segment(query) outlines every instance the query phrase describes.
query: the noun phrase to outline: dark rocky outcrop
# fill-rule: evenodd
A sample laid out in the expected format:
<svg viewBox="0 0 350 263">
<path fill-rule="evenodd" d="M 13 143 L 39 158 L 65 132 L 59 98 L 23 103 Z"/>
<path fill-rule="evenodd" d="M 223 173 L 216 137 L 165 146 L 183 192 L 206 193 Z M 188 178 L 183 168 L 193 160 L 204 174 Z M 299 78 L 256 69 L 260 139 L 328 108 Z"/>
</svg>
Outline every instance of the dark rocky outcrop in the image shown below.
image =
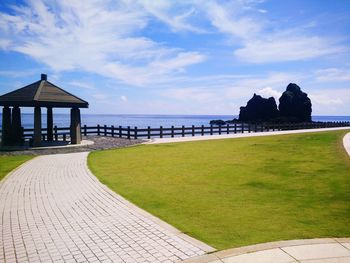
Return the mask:
<svg viewBox="0 0 350 263">
<path fill-rule="evenodd" d="M 279 100 L 279 110 L 281 119 L 283 119 L 289 122 L 311 122 L 311 118 L 312 106 L 311 101 L 308 97 L 306 93 L 302 92 L 299 86 L 291 82 L 287 87 L 286 91 L 282 95 Z"/>
<path fill-rule="evenodd" d="M 239 120 L 242 121 L 246 122 L 265 121 L 269 121 L 278 117 L 279 115 L 276 102 L 274 98 L 273 97 L 267 98 L 269 99 L 263 98 L 259 95 L 254 94 L 253 98 L 248 101 L 247 106 L 243 107 L 240 108 Z"/>
<path fill-rule="evenodd" d="M 226 121 L 219 119 L 217 120 L 212 120 L 210 121 L 210 125 L 225 125 L 226 123 Z"/>
</svg>

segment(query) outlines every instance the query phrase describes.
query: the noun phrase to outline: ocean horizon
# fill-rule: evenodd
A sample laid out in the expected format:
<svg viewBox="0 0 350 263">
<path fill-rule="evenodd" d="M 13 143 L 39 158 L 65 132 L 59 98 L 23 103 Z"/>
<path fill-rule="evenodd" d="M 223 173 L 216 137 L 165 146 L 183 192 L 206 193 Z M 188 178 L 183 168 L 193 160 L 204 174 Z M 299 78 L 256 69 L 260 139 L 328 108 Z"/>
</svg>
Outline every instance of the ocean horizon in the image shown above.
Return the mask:
<svg viewBox="0 0 350 263">
<path fill-rule="evenodd" d="M 196 125 L 194 126 L 205 125 L 209 125 L 210 120 L 218 119 L 227 120 L 231 120 L 238 117 L 238 115 L 179 115 L 157 114 L 82 114 L 81 117 L 82 121 L 82 125 L 92 126 L 101 125 L 114 125 L 115 127 L 120 126 L 129 126 L 133 127 L 144 128 L 148 126 L 153 127 L 160 127 L 158 126 L 169 127 L 173 126 L 175 127 Z M 62 113 L 54 114 L 54 125 L 61 127 L 68 127 L 70 124 L 70 114 Z M 311 117 L 313 121 L 350 121 L 350 116 L 324 116 L 316 115 Z M 32 128 L 33 126 L 34 114 L 30 113 L 22 113 L 22 126 L 26 128 Z M 46 127 L 46 114 L 42 114 L 42 126 Z M 0 121 L 0 127 L 2 125 Z"/>
</svg>

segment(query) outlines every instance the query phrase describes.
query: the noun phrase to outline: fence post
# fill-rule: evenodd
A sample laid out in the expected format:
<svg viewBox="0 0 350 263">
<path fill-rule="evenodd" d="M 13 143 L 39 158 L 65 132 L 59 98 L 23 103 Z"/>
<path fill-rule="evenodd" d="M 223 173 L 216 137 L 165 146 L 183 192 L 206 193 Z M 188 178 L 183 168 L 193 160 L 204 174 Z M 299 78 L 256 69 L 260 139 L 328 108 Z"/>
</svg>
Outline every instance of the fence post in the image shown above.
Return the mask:
<svg viewBox="0 0 350 263">
<path fill-rule="evenodd" d="M 137 139 L 138 135 L 138 129 L 135 125 L 134 130 L 134 139 Z"/>
<path fill-rule="evenodd" d="M 182 137 L 186 136 L 185 135 L 185 128 L 183 124 L 182 126 Z"/>
<path fill-rule="evenodd" d="M 151 137 L 150 125 L 149 127 L 148 125 L 147 134 L 148 139 L 152 138 Z"/>
<path fill-rule="evenodd" d="M 210 124 L 210 135 L 213 135 L 213 126 L 214 125 Z"/>
<path fill-rule="evenodd" d="M 192 125 L 192 136 L 195 136 L 195 131 L 194 127 L 196 126 Z"/>
<path fill-rule="evenodd" d="M 241 126 L 241 133 L 244 133 L 244 123 L 242 121 Z"/>
<path fill-rule="evenodd" d="M 100 133 L 100 125 L 98 123 L 97 128 L 97 134 L 99 137 Z"/>
<path fill-rule="evenodd" d="M 203 137 L 204 133 L 204 125 L 201 125 L 201 134 Z"/>
<path fill-rule="evenodd" d="M 237 132 L 237 123 L 235 121 L 234 126 L 234 134 L 238 133 Z"/>
<path fill-rule="evenodd" d="M 174 126 L 171 126 L 171 136 L 173 139 L 174 135 Z"/>
<path fill-rule="evenodd" d="M 264 123 L 262 121 L 261 126 L 261 132 L 264 132 Z"/>
<path fill-rule="evenodd" d="M 84 136 L 87 136 L 87 127 L 88 126 L 84 125 Z"/>
<path fill-rule="evenodd" d="M 251 133 L 251 124 L 249 122 L 248 127 L 248 133 Z"/>
<path fill-rule="evenodd" d="M 114 125 L 112 125 L 111 128 L 112 137 L 114 137 Z"/>
<path fill-rule="evenodd" d="M 54 133 L 55 141 L 58 141 L 58 134 L 57 127 L 55 124 L 54 129 Z"/>
<path fill-rule="evenodd" d="M 160 126 L 160 138 L 163 138 L 163 128 L 164 127 Z"/>
<path fill-rule="evenodd" d="M 130 126 L 127 126 L 127 138 L 130 139 Z"/>
<path fill-rule="evenodd" d="M 66 134 L 63 134 L 63 141 L 66 142 Z"/>
<path fill-rule="evenodd" d="M 123 137 L 122 136 L 122 126 L 119 126 L 119 132 L 118 130 L 119 134 L 119 138 Z"/>
<path fill-rule="evenodd" d="M 107 125 L 104 125 L 104 136 L 107 136 Z"/>
<path fill-rule="evenodd" d="M 221 124 L 219 124 L 219 135 L 221 135 Z"/>
<path fill-rule="evenodd" d="M 227 124 L 227 134 L 229 134 L 229 124 Z"/>
<path fill-rule="evenodd" d="M 254 131 L 256 134 L 257 130 L 257 123 L 255 121 L 254 126 Z"/>
</svg>

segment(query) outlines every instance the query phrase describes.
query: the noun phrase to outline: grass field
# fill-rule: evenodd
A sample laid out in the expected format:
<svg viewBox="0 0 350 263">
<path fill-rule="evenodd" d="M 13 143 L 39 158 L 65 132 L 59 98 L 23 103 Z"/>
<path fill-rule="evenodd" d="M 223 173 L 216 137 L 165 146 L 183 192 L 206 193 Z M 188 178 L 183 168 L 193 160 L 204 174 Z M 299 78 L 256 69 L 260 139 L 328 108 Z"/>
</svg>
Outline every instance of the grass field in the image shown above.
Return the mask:
<svg viewBox="0 0 350 263">
<path fill-rule="evenodd" d="M 34 157 L 32 156 L 24 156 L 26 155 L 20 156 L 14 156 L 0 155 L 0 181 L 12 170 L 20 165 L 26 161 L 32 158 Z"/>
<path fill-rule="evenodd" d="M 220 249 L 278 240 L 324 237 L 350 237 L 350 160 L 342 146 L 342 138 L 346 131 L 329 132 L 204 141 L 155 145 L 145 145 L 121 149 L 94 152 L 89 155 L 88 163 L 90 168 L 100 181 L 129 200 L 188 234 Z"/>
</svg>

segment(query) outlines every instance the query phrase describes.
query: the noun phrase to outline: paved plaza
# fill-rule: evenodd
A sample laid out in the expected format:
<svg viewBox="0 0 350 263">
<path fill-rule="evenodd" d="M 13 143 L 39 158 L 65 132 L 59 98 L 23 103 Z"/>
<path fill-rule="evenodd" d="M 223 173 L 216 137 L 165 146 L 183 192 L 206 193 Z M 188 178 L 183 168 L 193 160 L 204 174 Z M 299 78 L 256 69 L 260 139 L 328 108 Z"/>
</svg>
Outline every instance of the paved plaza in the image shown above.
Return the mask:
<svg viewBox="0 0 350 263">
<path fill-rule="evenodd" d="M 178 261 L 203 254 L 213 249 L 197 241 L 193 240 L 161 221 L 134 206 L 99 182 L 89 171 L 86 164 L 88 152 L 67 154 L 47 155 L 34 158 L 17 169 L 0 183 L 0 249 L 0 262 L 171 262 Z"/>
</svg>

